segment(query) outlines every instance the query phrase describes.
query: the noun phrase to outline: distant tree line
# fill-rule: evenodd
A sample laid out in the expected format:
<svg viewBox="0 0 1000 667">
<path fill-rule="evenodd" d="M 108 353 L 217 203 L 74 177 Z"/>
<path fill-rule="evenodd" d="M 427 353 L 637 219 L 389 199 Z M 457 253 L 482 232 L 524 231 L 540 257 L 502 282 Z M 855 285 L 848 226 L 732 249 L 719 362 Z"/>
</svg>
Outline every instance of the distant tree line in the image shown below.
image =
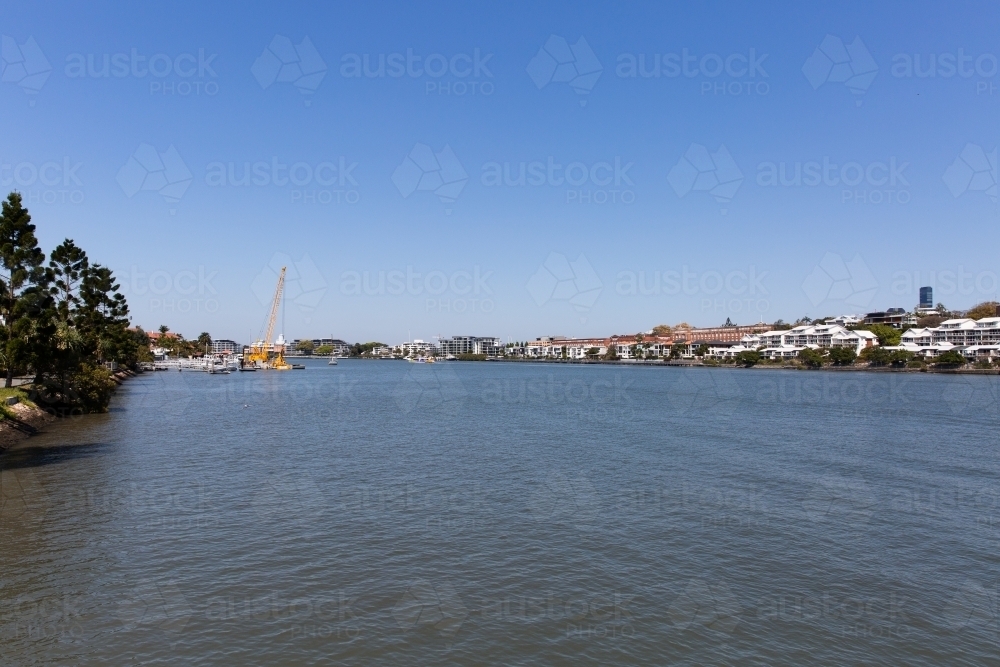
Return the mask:
<svg viewBox="0 0 1000 667">
<path fill-rule="evenodd" d="M 167 325 L 160 325 L 158 329 L 159 335 L 154 346 L 161 348 L 168 354 L 179 358 L 184 357 L 200 357 L 211 352 L 212 338 L 208 332 L 203 332 L 195 339 L 189 340 L 179 333 L 171 332 Z M 145 353 L 141 353 L 140 361 L 152 360 L 151 354 L 147 360 Z"/>
</svg>

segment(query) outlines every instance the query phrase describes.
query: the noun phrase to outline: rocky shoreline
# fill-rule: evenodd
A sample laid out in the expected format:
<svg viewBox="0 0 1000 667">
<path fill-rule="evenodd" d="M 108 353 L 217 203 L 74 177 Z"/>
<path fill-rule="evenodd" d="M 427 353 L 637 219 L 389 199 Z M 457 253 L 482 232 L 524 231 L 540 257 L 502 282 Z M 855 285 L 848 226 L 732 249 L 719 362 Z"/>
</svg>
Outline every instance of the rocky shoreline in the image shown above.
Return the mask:
<svg viewBox="0 0 1000 667">
<path fill-rule="evenodd" d="M 0 452 L 1 452 L 28 438 L 47 424 L 54 421 L 58 418 L 37 407 L 20 402 L 6 407 L 8 410 L 15 413 L 16 423 L 5 417 L 0 422 Z"/>
<path fill-rule="evenodd" d="M 0 453 L 22 442 L 43 429 L 47 425 L 59 420 L 57 416 L 38 407 L 18 400 L 14 405 L 7 405 L 6 409 L 14 414 L 12 419 L 5 417 L 0 418 Z M 134 371 L 126 370 L 114 372 L 113 378 L 117 385 L 121 385 L 127 379 L 136 375 Z"/>
</svg>

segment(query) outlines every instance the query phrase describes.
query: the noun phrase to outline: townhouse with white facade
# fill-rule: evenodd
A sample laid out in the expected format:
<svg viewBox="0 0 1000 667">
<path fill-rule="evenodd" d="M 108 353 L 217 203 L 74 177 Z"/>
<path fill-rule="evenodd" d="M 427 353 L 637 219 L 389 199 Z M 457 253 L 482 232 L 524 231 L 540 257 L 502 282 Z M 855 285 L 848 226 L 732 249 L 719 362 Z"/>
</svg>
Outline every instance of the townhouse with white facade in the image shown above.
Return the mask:
<svg viewBox="0 0 1000 667">
<path fill-rule="evenodd" d="M 926 328 L 912 328 L 902 333 L 900 345 L 889 348 L 909 351 L 921 357 L 934 358 L 948 351 L 957 350 L 969 359 L 992 359 L 1000 357 L 1000 317 L 991 317 L 978 320 L 967 318 L 948 319 L 936 327 Z"/>
<path fill-rule="evenodd" d="M 557 336 L 551 337 L 541 337 L 528 343 L 524 351 L 524 356 L 531 358 L 571 359 L 578 360 L 605 356 L 610 348 L 614 348 L 615 353 L 619 359 L 638 359 L 653 356 L 658 357 L 669 356 L 670 349 L 674 342 L 673 338 L 644 335 L 640 339 L 636 336 L 614 336 L 606 338 L 591 338 L 575 339 Z"/>
<path fill-rule="evenodd" d="M 412 354 L 415 356 L 426 356 L 437 352 L 438 348 L 433 342 L 417 339 L 399 344 L 399 350 L 403 356 L 409 356 Z"/>
<path fill-rule="evenodd" d="M 525 356 L 532 358 L 550 358 L 583 359 L 593 356 L 603 356 L 607 353 L 610 339 L 604 338 L 595 338 L 573 339 L 559 336 L 541 337 L 529 342 L 525 349 Z"/>
<path fill-rule="evenodd" d="M 774 330 L 755 335 L 745 335 L 741 341 L 742 349 L 758 349 L 763 357 L 770 359 L 788 359 L 796 357 L 803 349 L 827 349 L 835 347 L 844 347 L 853 349 L 859 355 L 864 348 L 878 345 L 877 336 L 869 331 L 863 330 L 849 330 L 839 324 L 814 324 L 797 326 L 787 330 Z"/>
</svg>

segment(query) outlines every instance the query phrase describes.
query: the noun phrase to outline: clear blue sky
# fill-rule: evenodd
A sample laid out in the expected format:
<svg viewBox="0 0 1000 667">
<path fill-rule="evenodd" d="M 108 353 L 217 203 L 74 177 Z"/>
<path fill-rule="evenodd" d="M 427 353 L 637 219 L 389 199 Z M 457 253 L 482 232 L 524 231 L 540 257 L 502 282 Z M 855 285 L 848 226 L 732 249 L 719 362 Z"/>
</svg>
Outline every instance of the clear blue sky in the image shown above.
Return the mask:
<svg viewBox="0 0 1000 667">
<path fill-rule="evenodd" d="M 957 309 L 996 296 L 1000 231 L 996 189 L 1000 79 L 997 63 L 1000 5 L 993 3 L 683 3 L 124 3 L 117 6 L 10 2 L 0 11 L 4 71 L 0 94 L 0 184 L 24 191 L 46 252 L 68 236 L 120 276 L 137 324 L 244 340 L 262 324 L 276 265 L 294 268 L 283 328 L 286 335 L 400 342 L 410 336 L 495 335 L 514 339 L 632 332 L 679 321 L 700 325 L 839 314 L 915 304 L 919 285 L 935 284 L 935 299 Z"/>
</svg>

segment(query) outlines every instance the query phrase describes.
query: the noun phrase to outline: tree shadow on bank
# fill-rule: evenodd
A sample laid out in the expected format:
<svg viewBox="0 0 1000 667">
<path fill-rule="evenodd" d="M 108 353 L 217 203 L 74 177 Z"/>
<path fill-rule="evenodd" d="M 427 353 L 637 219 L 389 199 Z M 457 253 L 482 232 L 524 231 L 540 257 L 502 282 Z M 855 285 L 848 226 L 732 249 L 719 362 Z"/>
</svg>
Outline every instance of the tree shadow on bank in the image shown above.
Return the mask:
<svg viewBox="0 0 1000 667">
<path fill-rule="evenodd" d="M 112 449 L 113 445 L 106 443 L 82 443 L 51 446 L 19 447 L 0 453 L 0 471 L 18 469 L 40 467 L 100 455 Z"/>
</svg>

